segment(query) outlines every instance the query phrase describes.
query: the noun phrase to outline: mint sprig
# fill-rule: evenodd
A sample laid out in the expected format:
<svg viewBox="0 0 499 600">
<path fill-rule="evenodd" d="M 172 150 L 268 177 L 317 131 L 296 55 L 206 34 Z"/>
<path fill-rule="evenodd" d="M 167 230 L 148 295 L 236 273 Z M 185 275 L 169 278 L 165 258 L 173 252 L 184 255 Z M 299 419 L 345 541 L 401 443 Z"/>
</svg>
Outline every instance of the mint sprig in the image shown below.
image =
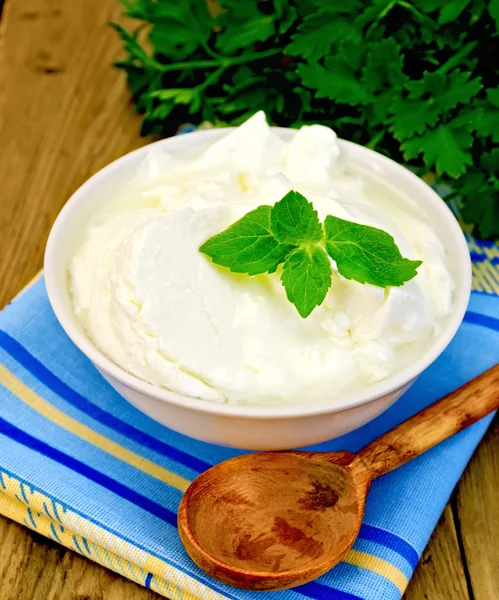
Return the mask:
<svg viewBox="0 0 499 600">
<path fill-rule="evenodd" d="M 384 231 L 374 227 L 362 225 L 329 215 L 324 222 L 326 238 L 325 246 L 329 255 L 336 263 L 339 273 L 347 279 L 352 279 L 361 283 L 368 283 L 380 287 L 399 286 L 417 275 L 416 269 L 421 265 L 421 261 L 414 261 L 403 258 L 391 235 Z"/>
<path fill-rule="evenodd" d="M 232 271 L 238 273 L 246 273 L 253 276 L 264 273 L 273 273 L 295 246 L 290 244 L 280 242 L 274 234 L 271 228 L 271 217 L 272 207 L 263 205 L 248 213 L 221 233 L 214 236 L 208 240 L 200 247 L 200 251 L 210 256 L 215 263 L 228 268 Z"/>
<path fill-rule="evenodd" d="M 317 214 L 312 205 L 305 197 L 298 192 L 294 191 L 290 191 L 279 201 L 274 206 L 271 211 L 271 228 L 276 238 L 283 242 L 295 244 L 316 243 L 320 242 L 323 236 L 322 227 Z"/>
<path fill-rule="evenodd" d="M 293 303 L 302 317 L 306 318 L 313 310 L 317 306 L 321 305 L 331 285 L 331 264 L 327 255 L 321 247 L 317 246 L 296 248 L 286 257 L 283 267 L 281 278 L 288 300 Z"/>
<path fill-rule="evenodd" d="M 248 213 L 225 230 L 206 241 L 199 250 L 211 258 L 214 263 L 228 268 L 234 272 L 252 275 L 275 272 L 280 264 L 284 263 L 281 278 L 287 297 L 295 306 L 302 317 L 306 318 L 317 306 L 321 305 L 332 283 L 332 271 L 330 257 L 335 261 L 339 273 L 345 278 L 381 287 L 399 286 L 416 276 L 421 261 L 410 260 L 402 256 L 392 236 L 380 229 L 352 222 L 329 215 L 325 219 L 323 227 L 313 206 L 304 196 L 295 191 L 290 191 L 272 207 L 264 205 Z"/>
</svg>

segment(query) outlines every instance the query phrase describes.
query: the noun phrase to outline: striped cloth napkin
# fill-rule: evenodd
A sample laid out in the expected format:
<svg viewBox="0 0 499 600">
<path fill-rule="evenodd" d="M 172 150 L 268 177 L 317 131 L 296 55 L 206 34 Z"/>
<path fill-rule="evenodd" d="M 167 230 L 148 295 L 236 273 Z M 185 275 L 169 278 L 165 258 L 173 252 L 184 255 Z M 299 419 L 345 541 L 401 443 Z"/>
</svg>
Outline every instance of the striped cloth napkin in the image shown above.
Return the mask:
<svg viewBox="0 0 499 600">
<path fill-rule="evenodd" d="M 164 427 L 139 412 L 111 389 L 81 352 L 70 342 L 54 317 L 46 295 L 42 277 L 0 313 L 0 513 L 173 600 L 248 600 L 261 597 L 261 593 L 234 589 L 216 582 L 198 569 L 183 550 L 176 527 L 176 512 L 183 491 L 198 474 L 216 463 L 241 452 L 189 439 Z M 368 501 L 365 520 L 354 547 L 337 567 L 316 581 L 291 590 L 266 594 L 276 600 L 399 600 L 456 482 L 491 420 L 490 416 L 406 465 L 374 482 Z M 394 406 L 372 422 L 349 435 L 313 448 L 317 450 L 357 450 L 391 427 L 499 361 L 499 247 L 469 239 L 474 265 L 474 290 L 465 321 L 447 350 Z"/>
</svg>

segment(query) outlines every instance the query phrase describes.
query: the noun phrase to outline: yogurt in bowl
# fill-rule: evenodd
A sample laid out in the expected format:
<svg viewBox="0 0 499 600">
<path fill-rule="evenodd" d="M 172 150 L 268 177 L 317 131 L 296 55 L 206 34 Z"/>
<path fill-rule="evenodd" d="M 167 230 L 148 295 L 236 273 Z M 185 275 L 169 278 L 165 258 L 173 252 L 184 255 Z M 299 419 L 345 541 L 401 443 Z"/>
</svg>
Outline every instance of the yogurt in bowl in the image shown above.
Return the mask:
<svg viewBox="0 0 499 600">
<path fill-rule="evenodd" d="M 253 449 L 287 448 L 322 441 L 350 431 L 383 411 L 447 345 L 462 319 L 470 290 L 470 261 L 462 233 L 447 207 L 431 189 L 402 167 L 373 152 L 337 139 L 333 131 L 317 124 L 295 131 L 269 128 L 263 113 L 258 113 L 238 129 L 194 133 L 162 141 L 123 157 L 96 175 L 75 194 L 60 215 L 51 234 L 46 255 L 47 288 L 54 310 L 66 331 L 120 393 L 146 413 L 174 429 L 205 440 Z M 400 287 L 381 288 L 342 278 L 332 260 L 332 284 L 323 303 L 304 320 L 288 300 L 278 272 L 251 277 L 219 267 L 198 250 L 202 243 L 260 205 L 273 205 L 294 188 L 312 202 L 322 221 L 327 214 L 381 229 L 391 234 L 404 257 L 423 261 L 416 277 Z"/>
</svg>

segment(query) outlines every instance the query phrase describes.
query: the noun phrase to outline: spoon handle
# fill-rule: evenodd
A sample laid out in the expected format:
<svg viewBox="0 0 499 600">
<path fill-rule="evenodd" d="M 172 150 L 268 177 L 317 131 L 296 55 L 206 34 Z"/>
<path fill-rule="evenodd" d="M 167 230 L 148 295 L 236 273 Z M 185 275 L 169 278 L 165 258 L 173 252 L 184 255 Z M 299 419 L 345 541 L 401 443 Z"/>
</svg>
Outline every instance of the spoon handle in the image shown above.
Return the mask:
<svg viewBox="0 0 499 600">
<path fill-rule="evenodd" d="M 402 423 L 365 447 L 359 454 L 368 465 L 372 480 L 393 470 L 482 418 L 499 407 L 499 365 L 496 365 L 471 381 Z"/>
</svg>

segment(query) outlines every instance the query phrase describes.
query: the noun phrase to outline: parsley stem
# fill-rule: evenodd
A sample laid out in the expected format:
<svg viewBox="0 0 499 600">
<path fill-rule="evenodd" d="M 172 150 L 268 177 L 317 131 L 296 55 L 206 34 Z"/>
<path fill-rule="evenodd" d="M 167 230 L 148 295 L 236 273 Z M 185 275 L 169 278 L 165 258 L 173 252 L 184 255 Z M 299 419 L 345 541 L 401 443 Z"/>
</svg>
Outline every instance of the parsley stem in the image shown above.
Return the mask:
<svg viewBox="0 0 499 600">
<path fill-rule="evenodd" d="M 478 41 L 473 41 L 466 44 L 443 65 L 436 71 L 444 74 L 448 72 L 456 66 L 460 66 L 463 60 L 467 55 L 471 53 L 474 48 L 478 45 Z"/>
<path fill-rule="evenodd" d="M 421 12 L 414 6 L 411 3 L 404 0 L 400 0 L 396 3 L 400 6 L 406 9 L 410 12 L 422 23 L 426 23 L 431 29 L 435 30 L 438 27 L 434 20 L 429 17 Z"/>
<path fill-rule="evenodd" d="M 197 69 L 217 67 L 227 68 L 234 65 L 238 65 L 257 60 L 263 59 L 277 54 L 281 52 L 281 49 L 276 49 L 276 48 L 261 52 L 251 53 L 234 57 L 224 57 L 219 59 L 207 60 L 197 60 L 180 62 L 164 65 L 160 63 L 156 63 L 156 68 L 160 69 L 163 72 L 188 69 Z"/>
<path fill-rule="evenodd" d="M 222 58 L 222 56 L 216 52 L 211 49 L 207 43 L 201 40 L 200 42 L 202 46 L 206 53 L 214 59 L 218 60 Z"/>
<path fill-rule="evenodd" d="M 373 149 L 376 147 L 383 137 L 386 131 L 382 130 L 378 132 L 377 132 L 366 145 L 367 148 Z"/>
<path fill-rule="evenodd" d="M 392 1 L 386 4 L 378 14 L 368 28 L 365 35 L 366 39 L 370 37 L 370 33 L 375 30 L 381 20 L 396 6 L 397 2 L 396 0 L 392 0 Z"/>
<path fill-rule="evenodd" d="M 199 91 L 197 92 L 201 92 L 205 89 L 210 85 L 217 81 L 217 80 L 225 69 L 225 67 L 221 67 L 215 71 L 201 84 L 192 89 Z"/>
<path fill-rule="evenodd" d="M 452 192 L 443 197 L 443 200 L 447 202 L 448 201 L 458 196 L 459 196 L 459 191 L 455 191 L 453 192 Z"/>
<path fill-rule="evenodd" d="M 378 21 L 382 20 L 395 6 L 395 5 L 399 3 L 395 0 L 389 2 L 380 12 L 378 15 L 377 20 Z"/>
</svg>

